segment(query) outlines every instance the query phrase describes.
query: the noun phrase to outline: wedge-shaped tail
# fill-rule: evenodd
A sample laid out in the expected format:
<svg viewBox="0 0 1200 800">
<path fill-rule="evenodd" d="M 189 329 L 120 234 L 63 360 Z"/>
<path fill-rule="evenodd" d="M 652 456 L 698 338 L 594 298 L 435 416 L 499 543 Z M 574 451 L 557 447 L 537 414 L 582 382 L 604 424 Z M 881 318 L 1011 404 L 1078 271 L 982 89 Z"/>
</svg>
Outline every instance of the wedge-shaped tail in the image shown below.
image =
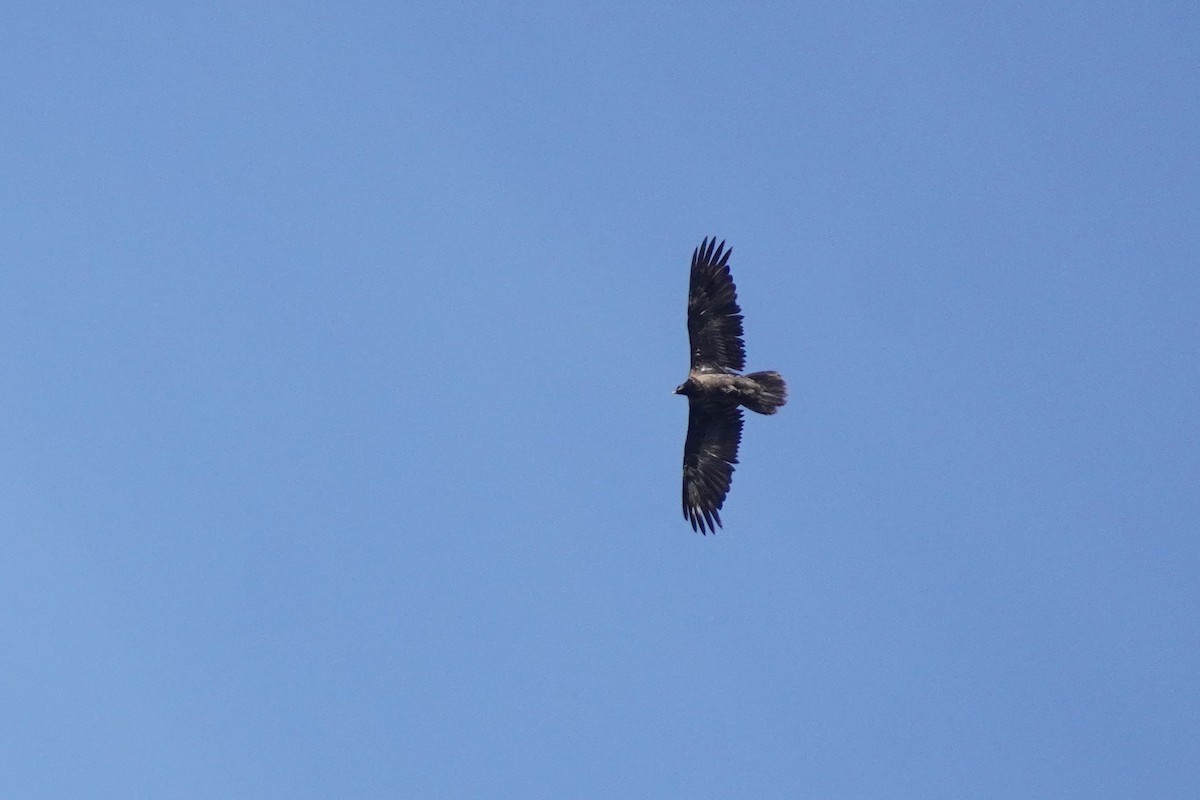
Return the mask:
<svg viewBox="0 0 1200 800">
<path fill-rule="evenodd" d="M 779 407 L 785 405 L 787 397 L 787 389 L 785 381 L 780 374 L 774 371 L 753 372 L 745 376 L 755 382 L 756 387 L 753 393 L 742 396 L 742 403 L 749 409 L 758 413 L 768 415 L 776 413 Z"/>
</svg>

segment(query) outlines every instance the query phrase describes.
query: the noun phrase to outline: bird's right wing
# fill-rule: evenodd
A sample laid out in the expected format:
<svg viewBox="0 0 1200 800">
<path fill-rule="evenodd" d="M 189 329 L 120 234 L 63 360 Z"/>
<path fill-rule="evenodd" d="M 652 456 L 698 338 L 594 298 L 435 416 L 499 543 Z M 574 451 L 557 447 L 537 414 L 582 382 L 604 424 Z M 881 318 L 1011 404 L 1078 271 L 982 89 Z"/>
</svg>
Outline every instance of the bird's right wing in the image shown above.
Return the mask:
<svg viewBox="0 0 1200 800">
<path fill-rule="evenodd" d="M 721 524 L 719 512 L 730 488 L 742 430 L 742 412 L 736 404 L 710 404 L 689 398 L 689 419 L 687 436 L 684 449 L 682 499 L 683 513 L 696 532 L 714 532 Z"/>
</svg>

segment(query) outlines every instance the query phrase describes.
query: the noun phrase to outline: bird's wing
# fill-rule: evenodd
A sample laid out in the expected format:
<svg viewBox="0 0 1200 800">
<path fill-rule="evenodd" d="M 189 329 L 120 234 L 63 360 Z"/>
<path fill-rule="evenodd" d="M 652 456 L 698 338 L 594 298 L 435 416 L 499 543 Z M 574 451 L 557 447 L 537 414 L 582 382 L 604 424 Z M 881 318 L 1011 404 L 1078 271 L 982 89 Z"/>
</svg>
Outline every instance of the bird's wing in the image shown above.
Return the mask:
<svg viewBox="0 0 1200 800">
<path fill-rule="evenodd" d="M 684 515 L 690 522 L 694 530 L 704 533 L 721 526 L 719 511 L 730 488 L 742 429 L 742 412 L 736 404 L 715 404 L 702 402 L 689 398 L 689 420 L 683 462 L 682 506 Z"/>
<path fill-rule="evenodd" d="M 728 265 L 731 249 L 726 249 L 724 240 L 717 246 L 715 239 L 706 239 L 692 254 L 688 308 L 688 324 L 692 369 L 703 371 L 741 371 L 744 367 L 745 357 L 743 339 L 742 316 L 737 302 L 736 291 Z"/>
</svg>

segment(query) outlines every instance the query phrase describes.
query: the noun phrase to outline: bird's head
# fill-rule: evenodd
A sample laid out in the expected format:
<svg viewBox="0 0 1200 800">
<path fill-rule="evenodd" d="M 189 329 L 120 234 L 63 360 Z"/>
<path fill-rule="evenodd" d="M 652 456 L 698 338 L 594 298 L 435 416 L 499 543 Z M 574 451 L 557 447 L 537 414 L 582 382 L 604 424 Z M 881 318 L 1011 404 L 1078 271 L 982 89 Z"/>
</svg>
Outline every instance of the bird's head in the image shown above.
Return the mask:
<svg viewBox="0 0 1200 800">
<path fill-rule="evenodd" d="M 691 381 L 689 380 L 681 384 L 675 388 L 673 393 L 677 395 L 686 395 L 690 394 L 691 385 Z"/>
</svg>

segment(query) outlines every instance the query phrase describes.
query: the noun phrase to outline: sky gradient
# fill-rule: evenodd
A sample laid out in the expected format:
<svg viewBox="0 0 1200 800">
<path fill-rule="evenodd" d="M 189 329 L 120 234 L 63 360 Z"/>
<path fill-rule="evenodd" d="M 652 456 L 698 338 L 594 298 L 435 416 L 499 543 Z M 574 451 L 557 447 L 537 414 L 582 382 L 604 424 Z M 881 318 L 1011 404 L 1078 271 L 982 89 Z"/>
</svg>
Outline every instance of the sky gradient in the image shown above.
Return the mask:
<svg viewBox="0 0 1200 800">
<path fill-rule="evenodd" d="M 841 4 L 555 4 L 117 4 L 13 10 L 0 28 L 0 409 L 0 795 L 16 798 L 1190 798 L 1200 780 L 1200 10 L 1194 3 Z M 670 393 L 687 372 L 685 298 L 691 249 L 708 235 L 727 240 L 746 321 L 747 368 L 782 371 L 792 396 L 778 417 L 748 419 L 721 534 L 701 538 L 680 517 L 679 482 L 687 403 Z"/>
</svg>

